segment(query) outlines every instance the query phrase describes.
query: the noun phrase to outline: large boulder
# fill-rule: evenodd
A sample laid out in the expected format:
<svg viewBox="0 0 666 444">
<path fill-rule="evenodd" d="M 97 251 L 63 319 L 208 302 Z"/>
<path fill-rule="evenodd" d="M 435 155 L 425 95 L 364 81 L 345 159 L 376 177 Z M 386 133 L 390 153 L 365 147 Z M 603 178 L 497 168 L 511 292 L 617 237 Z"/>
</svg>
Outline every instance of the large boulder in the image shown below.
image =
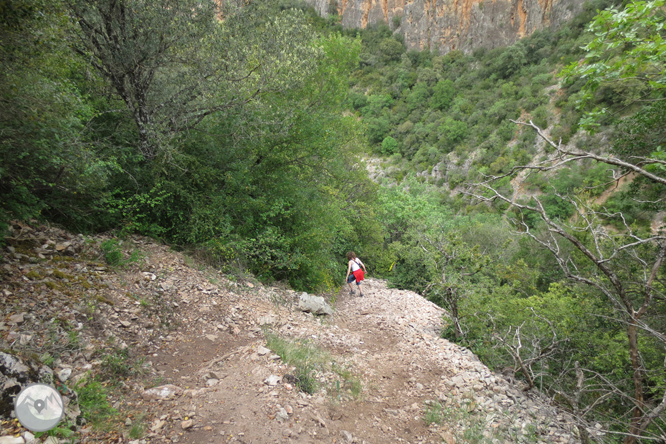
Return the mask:
<svg viewBox="0 0 666 444">
<path fill-rule="evenodd" d="M 332 315 L 333 311 L 331 307 L 326 303 L 323 297 L 321 297 L 310 295 L 304 292 L 300 296 L 298 308 L 302 311 L 320 315 L 324 314 L 328 315 Z"/>
</svg>

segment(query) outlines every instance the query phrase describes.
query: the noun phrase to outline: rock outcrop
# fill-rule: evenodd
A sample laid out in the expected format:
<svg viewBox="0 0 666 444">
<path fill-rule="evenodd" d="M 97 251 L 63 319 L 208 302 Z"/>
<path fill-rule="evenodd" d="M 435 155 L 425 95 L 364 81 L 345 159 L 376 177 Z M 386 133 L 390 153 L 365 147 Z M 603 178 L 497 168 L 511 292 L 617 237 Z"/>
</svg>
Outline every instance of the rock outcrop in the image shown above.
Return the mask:
<svg viewBox="0 0 666 444">
<path fill-rule="evenodd" d="M 424 49 L 437 50 L 441 55 L 453 50 L 471 51 L 477 48 L 490 48 L 509 45 L 539 29 L 557 27 L 582 10 L 582 0 L 408 0 L 306 0 L 323 16 L 327 16 L 333 3 L 342 17 L 342 25 L 347 28 L 361 28 L 382 22 L 388 23 L 394 31 L 404 35 L 406 45 L 408 49 Z"/>
</svg>

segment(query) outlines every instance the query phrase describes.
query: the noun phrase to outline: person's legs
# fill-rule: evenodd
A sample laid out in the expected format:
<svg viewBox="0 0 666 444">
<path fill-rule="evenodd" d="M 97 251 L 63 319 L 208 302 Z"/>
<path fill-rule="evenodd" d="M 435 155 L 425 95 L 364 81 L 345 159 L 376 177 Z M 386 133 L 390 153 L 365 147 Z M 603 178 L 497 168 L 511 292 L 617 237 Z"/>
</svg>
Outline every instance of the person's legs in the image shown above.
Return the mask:
<svg viewBox="0 0 666 444">
<path fill-rule="evenodd" d="M 365 296 L 364 295 L 361 287 L 362 281 L 361 282 L 357 282 L 357 286 L 359 290 L 359 297 Z"/>
<path fill-rule="evenodd" d="M 347 280 L 347 281 L 350 291 L 350 295 L 354 295 L 355 293 L 354 288 L 353 290 L 352 282 L 356 281 L 355 280 L 355 277 L 352 275 L 351 274 Z"/>
</svg>

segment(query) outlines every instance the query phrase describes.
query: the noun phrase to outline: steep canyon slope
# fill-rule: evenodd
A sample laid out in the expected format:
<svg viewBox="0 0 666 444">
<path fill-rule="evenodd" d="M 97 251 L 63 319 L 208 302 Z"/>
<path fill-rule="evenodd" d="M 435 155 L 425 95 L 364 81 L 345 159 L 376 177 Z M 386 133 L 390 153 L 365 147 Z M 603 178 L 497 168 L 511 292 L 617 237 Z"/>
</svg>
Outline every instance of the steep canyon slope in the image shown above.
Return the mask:
<svg viewBox="0 0 666 444">
<path fill-rule="evenodd" d="M 384 281 L 368 278 L 364 298 L 352 297 L 345 291 L 327 295 L 335 310 L 333 315 L 320 317 L 300 311 L 295 303 L 300 295 L 290 289 L 236 281 L 150 240 L 134 236 L 123 243 L 121 266 L 110 267 L 100 261 L 110 245 L 120 246 L 115 239 L 104 236 L 85 238 L 47 227 L 31 227 L 18 225 L 2 251 L 0 299 L 3 318 L 0 322 L 0 384 L 0 399 L 11 400 L 12 388 L 20 384 L 19 359 L 51 376 L 64 391 L 77 442 L 170 443 L 394 443 L 535 442 L 568 444 L 578 442 L 572 418 L 535 392 L 525 392 L 517 381 L 492 372 L 469 351 L 438 336 L 444 311 L 413 292 L 387 288 Z M 80 420 L 85 413 L 84 387 L 94 390 L 92 375 L 102 382 L 117 413 L 103 429 Z M 290 344 L 296 350 L 319 350 L 308 360 L 319 362 L 309 370 L 316 385 L 309 394 L 296 388 L 305 375 L 279 356 L 275 344 Z M 29 435 L 3 412 L 0 442 L 29 442 Z M 77 408 L 76 396 L 68 387 L 76 388 L 82 411 Z M 97 393 L 96 409 L 103 405 L 101 392 Z"/>
</svg>

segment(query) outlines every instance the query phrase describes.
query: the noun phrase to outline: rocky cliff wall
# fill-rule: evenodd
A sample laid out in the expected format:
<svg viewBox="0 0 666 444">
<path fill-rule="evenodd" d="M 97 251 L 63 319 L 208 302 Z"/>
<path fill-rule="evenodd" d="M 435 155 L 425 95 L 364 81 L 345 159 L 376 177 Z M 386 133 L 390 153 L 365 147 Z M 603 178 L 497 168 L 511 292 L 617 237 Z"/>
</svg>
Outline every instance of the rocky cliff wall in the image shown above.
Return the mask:
<svg viewBox="0 0 666 444">
<path fill-rule="evenodd" d="M 387 23 L 397 32 L 404 35 L 407 48 L 436 50 L 443 54 L 453 50 L 460 50 L 468 52 L 481 47 L 490 48 L 509 45 L 539 29 L 550 27 L 557 27 L 581 11 L 584 0 L 331 0 L 307 0 L 323 17 L 328 14 L 330 4 L 334 2 L 342 19 L 342 25 L 347 28 L 364 28 L 369 25 L 383 22 Z M 396 28 L 396 23 L 399 19 L 400 26 Z"/>
</svg>

